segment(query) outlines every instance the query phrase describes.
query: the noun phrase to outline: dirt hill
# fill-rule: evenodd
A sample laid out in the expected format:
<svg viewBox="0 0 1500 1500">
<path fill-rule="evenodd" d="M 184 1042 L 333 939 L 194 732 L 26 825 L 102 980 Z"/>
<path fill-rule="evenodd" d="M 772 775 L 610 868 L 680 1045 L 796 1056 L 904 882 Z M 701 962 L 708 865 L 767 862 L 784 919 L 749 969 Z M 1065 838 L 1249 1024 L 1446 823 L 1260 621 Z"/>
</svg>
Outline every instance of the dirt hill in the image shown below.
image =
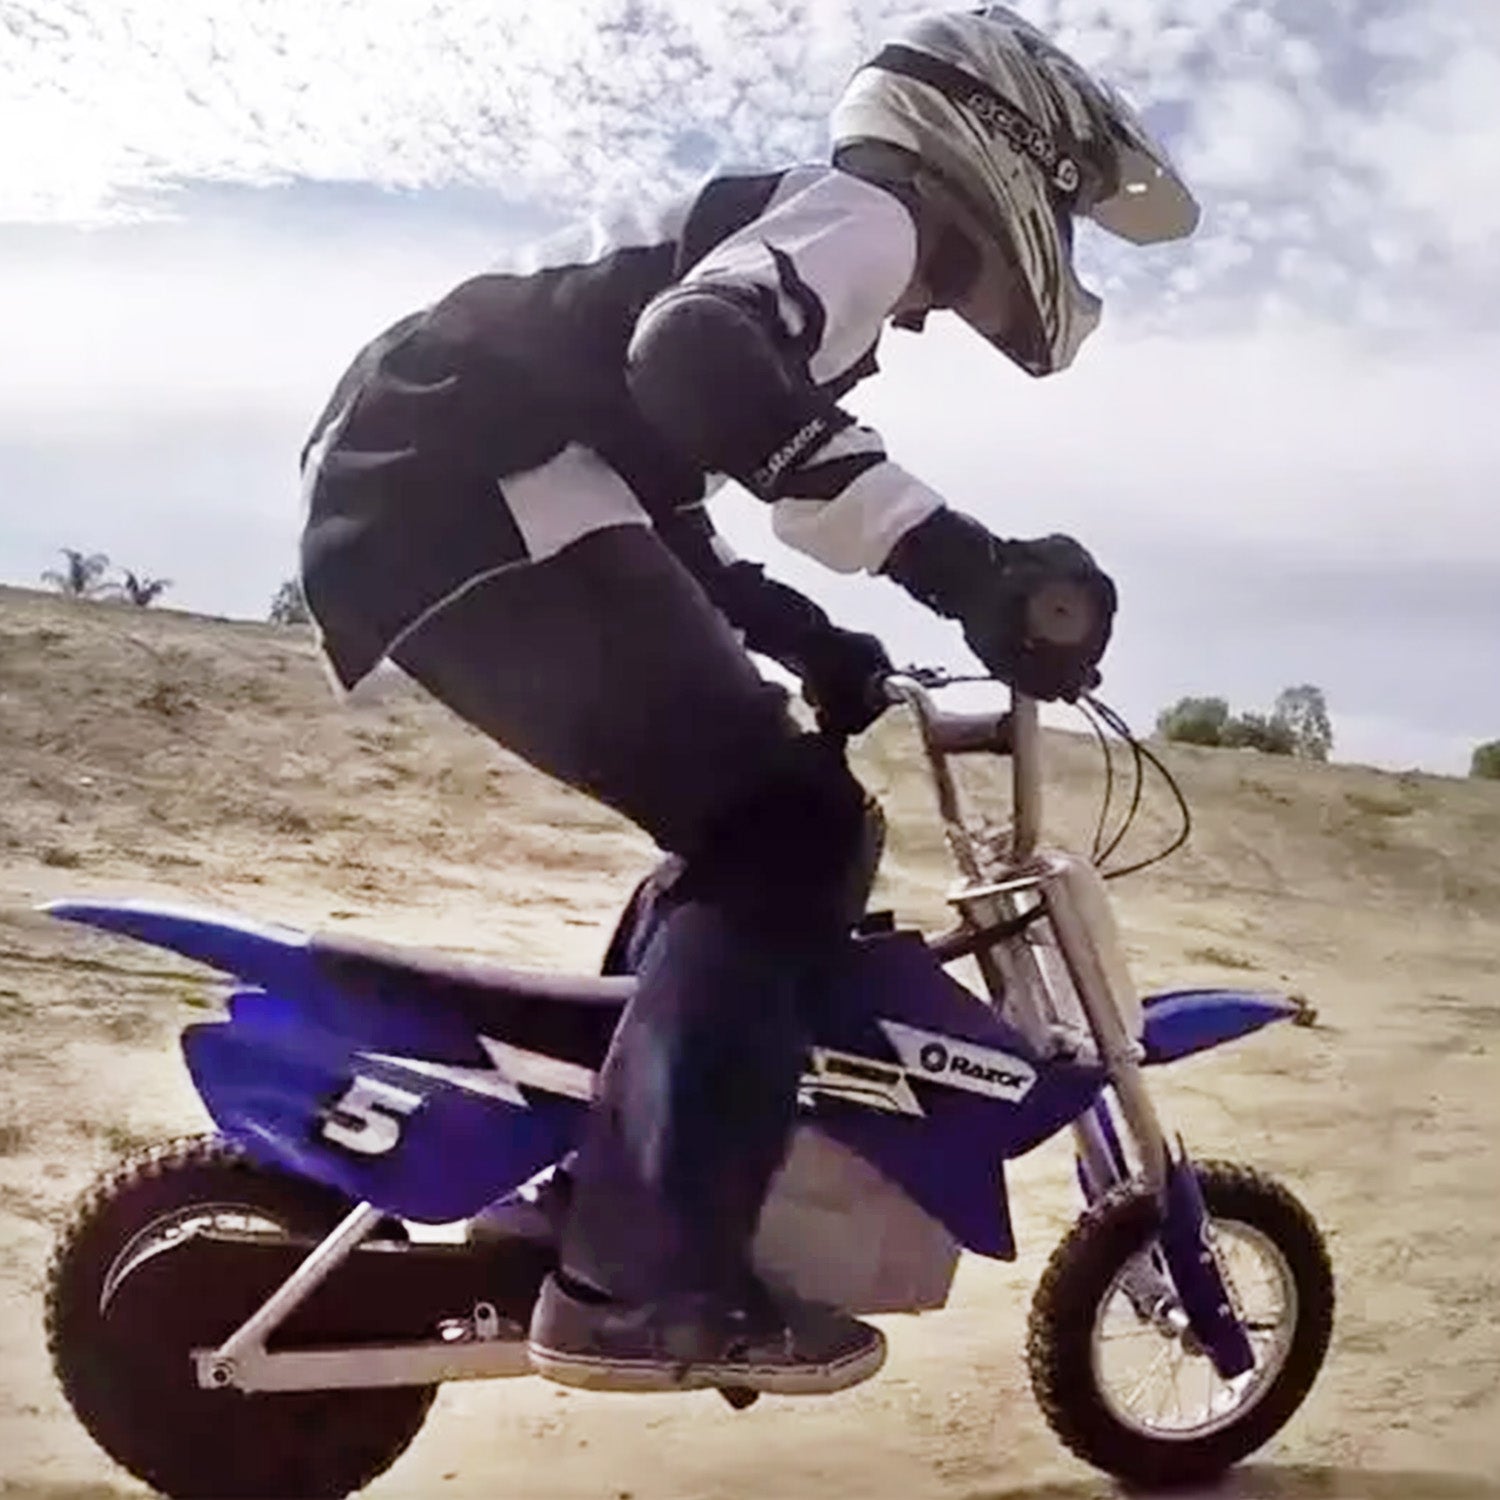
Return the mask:
<svg viewBox="0 0 1500 1500">
<path fill-rule="evenodd" d="M 36 1292 L 52 1222 L 86 1177 L 130 1143 L 203 1123 L 171 1046 L 175 1029 L 214 1002 L 211 977 L 167 955 L 61 927 L 30 908 L 59 894 L 151 895 L 557 967 L 594 965 L 620 904 L 652 853 L 629 825 L 501 754 L 394 675 L 347 704 L 333 697 L 306 632 L 0 589 L 0 1044 L 8 1083 L 0 1102 L 0 1495 L 52 1500 L 136 1493 L 73 1426 L 44 1369 Z M 1115 887 L 1141 982 L 1246 983 L 1307 992 L 1322 1018 L 1316 1030 L 1280 1030 L 1162 1075 L 1161 1106 L 1205 1153 L 1250 1158 L 1286 1177 L 1331 1230 L 1343 1295 L 1335 1356 L 1309 1407 L 1235 1495 L 1500 1500 L 1500 1365 L 1497 1177 L 1491 1143 L 1500 1124 L 1500 786 L 1175 747 L 1167 756 L 1196 814 L 1193 843 L 1164 868 Z M 689 1402 L 562 1397 L 537 1385 L 450 1391 L 432 1428 L 378 1489 L 388 1495 L 646 1496 L 784 1494 L 1070 1500 L 1108 1493 L 1058 1452 L 1026 1395 L 1017 1342 L 1039 1265 L 1074 1211 L 1061 1143 L 1013 1173 L 1023 1257 L 1014 1267 L 966 1263 L 950 1314 L 893 1324 L 890 1373 L 837 1402 L 767 1403 L 748 1419 Z M 892 819 L 882 897 L 911 922 L 943 926 L 947 868 L 910 726 L 893 713 L 858 749 L 857 764 Z M 1097 752 L 1083 736 L 1050 735 L 1050 822 L 1074 845 L 1091 837 L 1100 784 Z M 1170 802 L 1158 792 L 1126 852 L 1148 853 L 1171 831 Z"/>
</svg>

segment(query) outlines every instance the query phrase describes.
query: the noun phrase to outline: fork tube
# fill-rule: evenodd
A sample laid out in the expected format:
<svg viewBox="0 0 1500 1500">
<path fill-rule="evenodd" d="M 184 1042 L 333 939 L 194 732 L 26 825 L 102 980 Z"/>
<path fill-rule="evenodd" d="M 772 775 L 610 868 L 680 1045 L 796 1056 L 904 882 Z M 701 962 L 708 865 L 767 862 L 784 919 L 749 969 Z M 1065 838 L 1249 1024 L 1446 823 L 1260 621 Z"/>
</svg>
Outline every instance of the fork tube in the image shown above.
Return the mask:
<svg viewBox="0 0 1500 1500">
<path fill-rule="evenodd" d="M 1066 857 L 1055 856 L 1058 878 L 1047 882 L 1048 915 L 1066 963 L 1137 1150 L 1147 1182 L 1159 1190 L 1164 1189 L 1168 1174 L 1169 1156 L 1166 1139 L 1146 1084 L 1137 1046 L 1125 1022 L 1111 980 L 1111 932 L 1096 933 L 1085 910 L 1091 882 L 1098 886 L 1098 876 L 1092 869 Z M 1069 870 L 1077 872 L 1077 883 L 1065 878 Z"/>
<path fill-rule="evenodd" d="M 1164 1191 L 1169 1175 L 1170 1159 L 1166 1137 L 1145 1082 L 1143 1068 L 1132 1059 L 1122 1065 L 1111 1065 L 1111 1078 L 1124 1116 L 1141 1158 L 1145 1179 L 1155 1189 Z"/>
<path fill-rule="evenodd" d="M 1114 1186 L 1128 1179 L 1129 1169 L 1110 1114 L 1107 1099 L 1102 1094 L 1092 1107 L 1073 1124 L 1076 1153 L 1082 1168 L 1084 1192 L 1088 1203 L 1095 1202 Z"/>
</svg>

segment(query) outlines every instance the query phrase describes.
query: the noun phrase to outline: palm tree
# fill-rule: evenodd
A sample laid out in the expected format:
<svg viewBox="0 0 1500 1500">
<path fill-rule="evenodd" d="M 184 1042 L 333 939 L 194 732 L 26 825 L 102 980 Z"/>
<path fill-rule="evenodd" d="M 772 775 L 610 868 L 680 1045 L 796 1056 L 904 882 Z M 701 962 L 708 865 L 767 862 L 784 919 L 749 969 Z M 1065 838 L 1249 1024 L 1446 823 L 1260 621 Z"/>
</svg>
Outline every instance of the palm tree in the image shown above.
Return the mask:
<svg viewBox="0 0 1500 1500">
<path fill-rule="evenodd" d="M 89 554 L 70 548 L 62 548 L 62 554 L 66 560 L 65 570 L 47 570 L 41 576 L 42 581 L 50 585 L 66 596 L 80 599 L 95 597 L 105 591 L 105 575 L 109 567 L 109 557 L 101 553 Z"/>
<path fill-rule="evenodd" d="M 143 608 L 149 607 L 163 593 L 171 586 L 171 581 L 167 579 L 138 575 L 128 568 L 124 572 L 120 590 L 121 594 L 135 606 Z"/>
</svg>

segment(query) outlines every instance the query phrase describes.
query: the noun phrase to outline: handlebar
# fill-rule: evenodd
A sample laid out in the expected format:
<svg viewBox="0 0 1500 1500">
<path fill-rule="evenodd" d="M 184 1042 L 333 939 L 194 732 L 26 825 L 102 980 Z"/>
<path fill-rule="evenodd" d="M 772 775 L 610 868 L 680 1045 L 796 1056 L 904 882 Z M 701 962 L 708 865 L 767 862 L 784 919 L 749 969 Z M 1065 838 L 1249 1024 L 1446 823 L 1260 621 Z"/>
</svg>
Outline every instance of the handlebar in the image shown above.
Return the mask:
<svg viewBox="0 0 1500 1500">
<path fill-rule="evenodd" d="M 1012 825 L 1010 859 L 1021 864 L 1035 852 L 1040 836 L 1042 808 L 1041 739 L 1037 700 L 1011 690 L 1009 710 L 982 714 L 946 714 L 937 708 L 929 690 L 962 681 L 989 680 L 947 675 L 939 671 L 915 669 L 887 677 L 884 690 L 890 702 L 909 706 L 917 716 L 943 816 L 951 832 L 950 841 L 963 864 L 974 864 L 964 829 L 957 790 L 946 760 L 951 756 L 978 753 L 1009 755 L 1012 763 Z M 1056 646 L 1075 646 L 1091 637 L 1099 628 L 1100 599 L 1094 590 L 1062 577 L 1039 586 L 1026 603 L 1026 628 L 1032 640 Z"/>
<path fill-rule="evenodd" d="M 938 709 L 930 690 L 960 682 L 992 679 L 952 676 L 928 669 L 890 675 L 885 682 L 885 693 L 891 704 L 909 706 L 916 716 L 938 796 L 941 815 L 951 831 L 958 836 L 949 839 L 962 864 L 971 864 L 957 788 L 947 761 L 950 756 L 978 753 L 1008 755 L 1012 762 L 1012 859 L 1019 864 L 1035 851 L 1041 830 L 1041 743 L 1037 701 L 1011 690 L 1009 709 L 979 714 L 950 714 Z M 965 874 L 976 878 L 983 872 L 966 867 Z"/>
</svg>

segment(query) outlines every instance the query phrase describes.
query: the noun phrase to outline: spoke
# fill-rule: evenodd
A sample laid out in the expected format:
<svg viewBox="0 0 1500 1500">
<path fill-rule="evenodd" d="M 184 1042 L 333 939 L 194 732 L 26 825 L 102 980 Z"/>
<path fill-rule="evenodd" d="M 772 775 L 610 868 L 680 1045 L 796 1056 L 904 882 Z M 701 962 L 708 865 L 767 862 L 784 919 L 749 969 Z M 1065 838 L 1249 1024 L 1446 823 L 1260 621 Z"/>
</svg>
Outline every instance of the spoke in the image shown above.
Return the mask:
<svg viewBox="0 0 1500 1500">
<path fill-rule="evenodd" d="M 1126 1398 L 1126 1404 L 1133 1406 L 1170 1352 L 1170 1345 L 1163 1348 L 1151 1362 L 1146 1371 Z"/>
<path fill-rule="evenodd" d="M 1143 1324 L 1140 1326 L 1127 1329 L 1122 1332 L 1103 1334 L 1099 1336 L 1098 1343 L 1109 1343 L 1132 1339 L 1139 1339 L 1145 1337 L 1161 1337 L 1153 1324 Z"/>
<path fill-rule="evenodd" d="M 1294 1328 L 1297 1287 L 1278 1245 L 1249 1225 L 1219 1228 L 1215 1251 L 1230 1303 L 1244 1330 L 1254 1361 L 1252 1368 L 1233 1380 L 1223 1378 L 1205 1349 L 1191 1355 L 1182 1343 L 1186 1333 L 1178 1318 L 1155 1356 L 1143 1361 L 1144 1338 L 1164 1336 L 1164 1324 L 1154 1315 L 1143 1316 L 1136 1301 L 1147 1288 L 1141 1283 L 1161 1279 L 1164 1293 L 1170 1296 L 1171 1282 L 1162 1276 L 1159 1250 L 1136 1256 L 1124 1267 L 1100 1306 L 1094 1330 L 1101 1380 L 1110 1389 L 1109 1404 L 1126 1423 L 1144 1435 L 1185 1439 L 1234 1424 L 1265 1395 L 1269 1381 L 1285 1360 Z M 1112 1357 L 1104 1353 L 1109 1344 L 1134 1344 Z M 1197 1377 L 1189 1367 L 1193 1359 L 1201 1359 L 1203 1374 Z M 1118 1310 L 1115 1298 L 1123 1298 L 1129 1306 Z"/>
<path fill-rule="evenodd" d="M 1180 1416 L 1180 1404 L 1178 1392 L 1178 1383 L 1184 1356 L 1181 1345 L 1175 1341 L 1168 1345 L 1168 1366 L 1155 1413 L 1159 1422 L 1165 1422 L 1163 1407 L 1168 1394 L 1172 1399 L 1174 1408 Z"/>
<path fill-rule="evenodd" d="M 1169 1382 L 1162 1382 L 1157 1387 L 1157 1398 L 1152 1413 L 1156 1425 L 1160 1427 L 1163 1423 L 1163 1411 Z"/>
<path fill-rule="evenodd" d="M 1183 1365 L 1183 1361 L 1179 1360 L 1173 1372 L 1172 1387 L 1173 1411 L 1179 1426 L 1187 1420 L 1182 1405 L 1181 1378 Z"/>
</svg>

